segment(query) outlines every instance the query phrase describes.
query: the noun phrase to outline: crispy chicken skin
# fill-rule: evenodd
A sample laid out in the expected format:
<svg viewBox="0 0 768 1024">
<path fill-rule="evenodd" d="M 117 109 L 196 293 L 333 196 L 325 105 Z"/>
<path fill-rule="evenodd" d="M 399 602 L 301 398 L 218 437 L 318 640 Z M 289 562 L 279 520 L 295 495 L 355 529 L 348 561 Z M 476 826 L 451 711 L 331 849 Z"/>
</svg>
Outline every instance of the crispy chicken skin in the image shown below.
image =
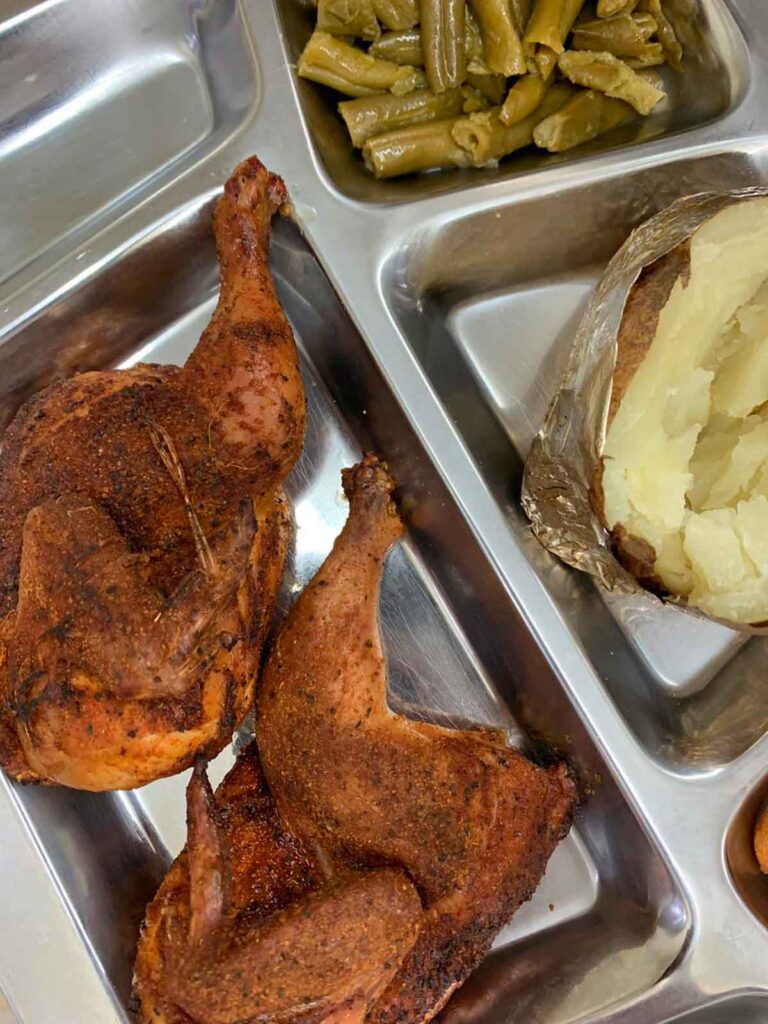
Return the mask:
<svg viewBox="0 0 768 1024">
<path fill-rule="evenodd" d="M 415 882 L 428 911 L 419 939 L 386 990 L 370 1009 L 366 1019 L 377 1024 L 426 1021 L 435 1014 L 483 957 L 496 933 L 534 892 L 552 851 L 569 826 L 575 798 L 574 787 L 564 767 L 541 769 L 485 731 L 455 731 L 393 715 L 386 703 L 387 680 L 378 622 L 378 598 L 384 558 L 403 530 L 391 496 L 393 482 L 380 462 L 370 455 L 342 476 L 350 507 L 349 518 L 329 557 L 300 597 L 280 631 L 257 693 L 257 735 L 266 777 L 281 812 L 299 834 L 320 844 L 332 857 L 402 867 Z"/>
<path fill-rule="evenodd" d="M 302 448 L 305 419 L 304 397 L 292 332 L 276 296 L 268 265 L 270 219 L 287 198 L 282 182 L 253 157 L 237 167 L 215 209 L 214 227 L 221 268 L 221 293 L 212 320 L 184 367 L 142 365 L 126 371 L 89 372 L 50 387 L 25 404 L 9 427 L 0 452 L 0 765 L 17 779 L 57 782 L 91 790 L 128 788 L 183 769 L 202 751 L 210 757 L 224 746 L 251 703 L 254 675 L 282 573 L 289 527 L 281 484 Z"/>
<path fill-rule="evenodd" d="M 186 851 L 175 861 L 147 912 L 139 945 L 134 982 L 142 1024 L 241 1024 L 300 1021 L 356 1024 L 388 983 L 417 937 L 424 911 L 414 887 L 402 871 L 386 867 L 363 872 L 322 859 L 282 821 L 264 780 L 255 744 L 250 745 L 227 776 L 214 799 L 201 764 L 195 769 L 188 788 L 188 841 Z"/>
</svg>

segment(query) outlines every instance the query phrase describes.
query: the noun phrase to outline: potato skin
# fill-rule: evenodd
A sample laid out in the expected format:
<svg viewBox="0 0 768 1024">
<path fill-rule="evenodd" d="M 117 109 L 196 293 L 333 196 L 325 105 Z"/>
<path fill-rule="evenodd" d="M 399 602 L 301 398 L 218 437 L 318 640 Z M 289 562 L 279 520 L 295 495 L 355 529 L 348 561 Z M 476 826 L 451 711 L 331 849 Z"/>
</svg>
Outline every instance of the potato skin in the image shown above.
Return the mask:
<svg viewBox="0 0 768 1024">
<path fill-rule="evenodd" d="M 606 428 L 612 423 L 624 395 L 655 337 L 660 314 L 676 282 L 681 279 L 686 286 L 690 276 L 690 241 L 686 240 L 666 254 L 644 268 L 629 293 L 618 334 L 616 363 L 613 375 Z M 606 522 L 602 480 L 605 462 L 601 456 L 590 489 L 590 502 L 595 513 L 610 536 L 614 555 L 620 563 L 643 587 L 657 593 L 664 593 L 665 589 L 655 573 L 656 551 L 646 540 L 632 536 L 620 523 L 611 530 Z"/>
<path fill-rule="evenodd" d="M 674 285 L 680 278 L 686 286 L 690 276 L 690 242 L 687 240 L 643 269 L 637 281 L 629 293 L 618 335 L 618 344 L 616 364 L 613 376 L 608 416 L 608 426 L 612 422 L 626 390 L 643 360 L 655 336 L 661 310 L 668 300 Z"/>
</svg>

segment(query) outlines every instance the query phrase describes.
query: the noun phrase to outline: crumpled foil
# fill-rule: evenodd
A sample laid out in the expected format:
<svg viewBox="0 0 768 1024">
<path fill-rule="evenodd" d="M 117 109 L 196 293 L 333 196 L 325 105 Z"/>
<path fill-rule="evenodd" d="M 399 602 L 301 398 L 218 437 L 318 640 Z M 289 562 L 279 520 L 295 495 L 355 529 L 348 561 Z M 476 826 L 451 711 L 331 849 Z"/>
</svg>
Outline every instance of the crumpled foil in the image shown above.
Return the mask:
<svg viewBox="0 0 768 1024">
<path fill-rule="evenodd" d="M 576 334 L 567 370 L 529 453 L 523 477 L 522 504 L 540 543 L 566 563 L 592 575 L 607 591 L 643 596 L 649 610 L 668 600 L 697 618 L 712 619 L 697 609 L 689 608 L 677 598 L 661 598 L 643 588 L 614 556 L 610 537 L 595 513 L 590 502 L 590 491 L 605 440 L 613 374 L 617 357 L 619 329 L 628 295 L 643 269 L 690 237 L 701 224 L 729 205 L 745 200 L 768 196 L 768 188 L 754 187 L 723 193 L 701 193 L 680 199 L 635 229 L 610 262 L 594 292 Z M 767 626 L 750 626 L 724 622 L 728 627 L 754 633 L 768 633 Z"/>
</svg>

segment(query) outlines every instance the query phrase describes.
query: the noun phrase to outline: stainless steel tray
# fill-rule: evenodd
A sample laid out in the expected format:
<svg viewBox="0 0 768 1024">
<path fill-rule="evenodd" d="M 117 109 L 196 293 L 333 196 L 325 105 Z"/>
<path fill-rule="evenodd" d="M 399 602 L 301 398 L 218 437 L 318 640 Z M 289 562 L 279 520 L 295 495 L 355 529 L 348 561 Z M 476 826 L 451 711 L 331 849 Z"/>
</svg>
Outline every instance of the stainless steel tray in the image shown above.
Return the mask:
<svg viewBox="0 0 768 1024">
<path fill-rule="evenodd" d="M 446 1012 L 452 1021 L 552 1024 L 575 1022 L 738 1024 L 768 1020 L 768 889 L 749 853 L 749 826 L 768 780 L 761 779 L 768 750 L 768 641 L 739 645 L 729 631 L 690 622 L 671 611 L 642 622 L 627 603 L 606 603 L 589 582 L 555 565 L 530 536 L 517 505 L 521 461 L 557 379 L 574 319 L 600 268 L 634 225 L 681 193 L 765 182 L 768 177 L 768 7 L 763 0 L 705 0 L 707 53 L 686 101 L 642 137 L 622 136 L 575 159 L 511 162 L 488 174 L 459 172 L 395 183 L 375 183 L 336 145 L 341 133 L 321 92 L 295 80 L 292 64 L 309 26 L 299 0 L 6 0 L 0 6 L 0 404 L 6 419 L 25 396 L 57 377 L 86 367 L 184 359 L 209 314 L 216 287 L 216 263 L 209 225 L 212 198 L 236 161 L 252 151 L 287 179 L 300 225 L 279 224 L 272 256 L 281 296 L 301 344 L 311 413 L 306 451 L 290 482 L 298 531 L 284 605 L 319 564 L 345 516 L 337 472 L 365 447 L 383 451 L 402 485 L 410 534 L 388 563 L 382 609 L 394 699 L 438 720 L 500 722 L 535 753 L 537 735 L 567 751 L 596 786 L 572 834 L 554 855 L 542 886 Z M 125 794 L 94 795 L 0 784 L 0 984 L 21 1024 L 106 1024 L 128 1020 L 133 949 L 144 906 L 183 839 L 183 777 Z M 233 754 L 219 757 L 213 774 L 224 774 Z"/>
</svg>

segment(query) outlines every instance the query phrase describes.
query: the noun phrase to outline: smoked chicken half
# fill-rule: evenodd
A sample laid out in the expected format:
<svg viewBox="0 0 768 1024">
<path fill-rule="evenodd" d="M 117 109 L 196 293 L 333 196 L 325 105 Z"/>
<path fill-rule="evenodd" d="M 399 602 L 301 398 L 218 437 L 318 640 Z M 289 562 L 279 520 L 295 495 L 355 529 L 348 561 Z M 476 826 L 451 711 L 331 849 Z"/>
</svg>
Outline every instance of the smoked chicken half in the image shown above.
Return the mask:
<svg viewBox="0 0 768 1024">
<path fill-rule="evenodd" d="M 329 557 L 296 603 L 278 635 L 257 693 L 257 738 L 264 774 L 251 784 L 255 797 L 248 815 L 234 809 L 248 799 L 241 789 L 233 796 L 234 770 L 218 795 L 220 824 L 210 850 L 228 850 L 231 875 L 246 889 L 248 877 L 257 879 L 248 912 L 228 915 L 207 948 L 197 936 L 195 887 L 216 890 L 227 858 L 216 854 L 198 858 L 199 872 L 178 861 L 148 913 L 136 972 L 146 1024 L 337 1021 L 382 1024 L 420 1024 L 431 1019 L 484 956 L 497 932 L 533 892 L 559 839 L 568 831 L 576 790 L 564 766 L 541 769 L 507 746 L 497 731 L 446 729 L 393 714 L 388 708 L 386 671 L 378 624 L 378 598 L 385 556 L 403 530 L 391 497 L 393 484 L 383 465 L 370 456 L 342 476 L 350 505 L 349 518 Z M 331 985 L 295 989 L 284 973 L 323 963 L 329 949 L 353 934 L 368 935 L 365 957 L 352 943 L 339 955 L 347 965 Z M 280 838 L 271 876 L 249 866 L 266 833 Z M 290 892 L 285 885 L 298 875 L 284 859 L 287 848 L 301 850 L 301 886 Z M 190 814 L 189 851 L 195 849 L 200 830 Z M 382 961 L 381 933 L 397 944 Z M 271 945 L 273 926 L 283 942 L 279 958 Z M 363 885 L 371 886 L 366 906 L 354 898 Z M 279 1004 L 264 993 L 293 993 Z M 254 772 L 255 751 L 246 760 Z"/>
<path fill-rule="evenodd" d="M 141 365 L 129 370 L 85 373 L 45 389 L 21 408 L 5 435 L 0 456 L 0 765 L 17 780 L 56 782 L 93 791 L 133 787 L 184 769 L 202 752 L 211 757 L 225 745 L 249 707 L 262 644 L 280 582 L 289 535 L 282 483 L 302 448 L 305 418 L 304 397 L 293 336 L 274 289 L 268 263 L 271 218 L 287 198 L 283 182 L 253 157 L 237 167 L 215 209 L 214 228 L 221 269 L 221 293 L 211 322 L 184 367 Z"/>
</svg>

